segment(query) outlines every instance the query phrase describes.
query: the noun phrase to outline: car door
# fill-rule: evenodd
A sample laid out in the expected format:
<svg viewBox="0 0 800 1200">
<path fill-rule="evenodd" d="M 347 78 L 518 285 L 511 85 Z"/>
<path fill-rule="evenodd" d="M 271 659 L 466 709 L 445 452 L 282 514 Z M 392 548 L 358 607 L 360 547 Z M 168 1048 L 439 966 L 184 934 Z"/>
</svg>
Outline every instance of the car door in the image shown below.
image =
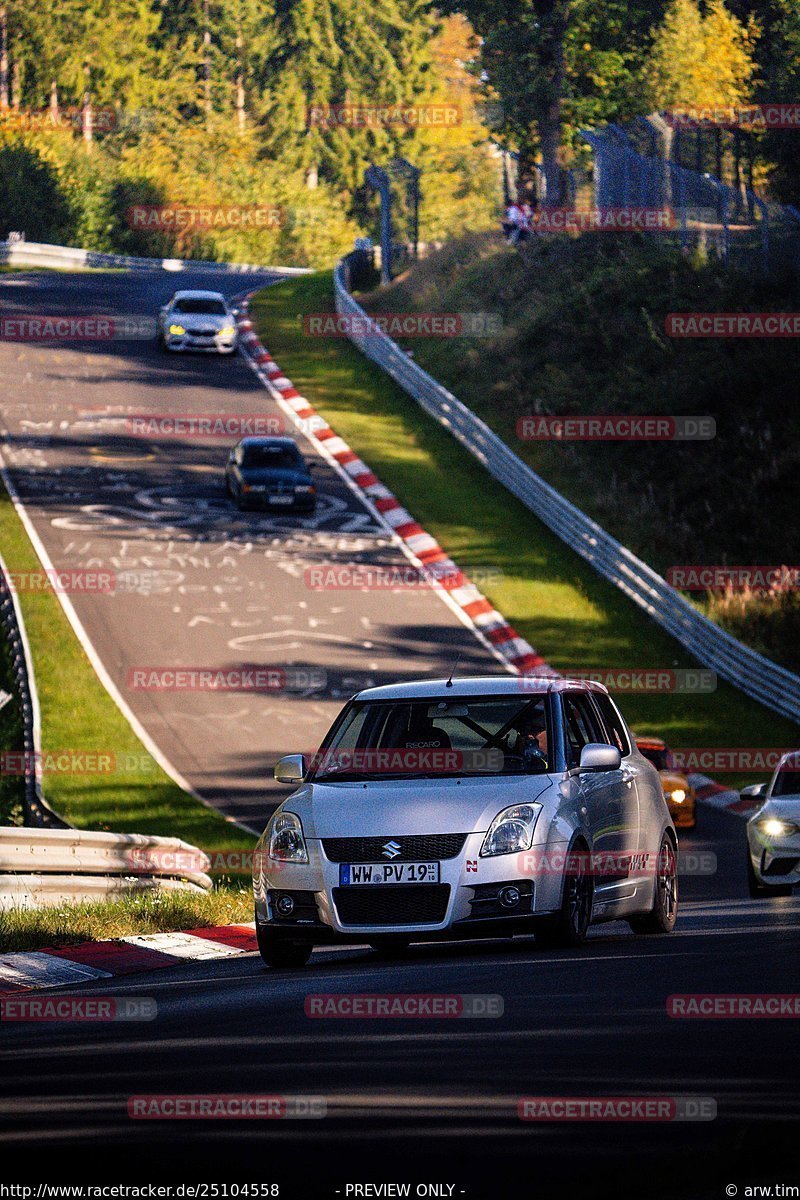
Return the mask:
<svg viewBox="0 0 800 1200">
<path fill-rule="evenodd" d="M 616 856 L 636 849 L 638 842 L 638 806 L 634 781 L 623 760 L 621 768 L 613 771 L 585 772 L 578 775 L 579 811 L 592 839 L 592 851 L 601 856 Z M 606 727 L 591 692 L 565 693 L 563 697 L 563 709 L 567 766 L 578 767 L 583 746 L 589 743 L 618 745 Z"/>
<path fill-rule="evenodd" d="M 641 818 L 640 771 L 632 754 L 633 746 L 619 713 L 610 697 L 606 693 L 592 693 L 592 701 L 597 711 L 602 728 L 602 741 L 619 749 L 622 756 L 620 773 L 613 773 L 616 777 L 608 797 L 608 820 L 616 830 L 610 840 L 613 853 L 631 857 L 642 851 Z"/>
</svg>

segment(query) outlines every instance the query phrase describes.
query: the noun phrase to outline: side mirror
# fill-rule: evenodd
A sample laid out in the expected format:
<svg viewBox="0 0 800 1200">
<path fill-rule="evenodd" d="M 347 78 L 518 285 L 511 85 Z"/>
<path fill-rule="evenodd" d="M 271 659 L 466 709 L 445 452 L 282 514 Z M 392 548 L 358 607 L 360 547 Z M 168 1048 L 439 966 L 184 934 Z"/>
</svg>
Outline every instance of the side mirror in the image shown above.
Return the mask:
<svg viewBox="0 0 800 1200">
<path fill-rule="evenodd" d="M 299 784 L 303 782 L 306 773 L 305 756 L 301 755 L 288 755 L 279 760 L 274 769 L 274 778 L 277 782 L 287 784 Z"/>
<path fill-rule="evenodd" d="M 598 743 L 588 743 L 582 749 L 580 757 L 580 770 L 596 772 L 618 770 L 621 765 L 621 752 L 617 747 Z"/>
<path fill-rule="evenodd" d="M 762 782 L 757 784 L 750 785 L 740 790 L 740 796 L 744 798 L 748 798 L 752 799 L 761 798 L 765 796 L 767 789 L 767 784 Z"/>
</svg>

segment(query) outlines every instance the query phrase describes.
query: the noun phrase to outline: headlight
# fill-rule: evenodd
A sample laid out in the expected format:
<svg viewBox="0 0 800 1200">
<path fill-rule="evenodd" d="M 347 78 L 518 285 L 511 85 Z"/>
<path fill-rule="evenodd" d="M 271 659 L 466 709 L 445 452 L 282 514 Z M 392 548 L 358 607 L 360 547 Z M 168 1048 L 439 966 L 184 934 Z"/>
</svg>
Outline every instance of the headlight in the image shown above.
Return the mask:
<svg viewBox="0 0 800 1200">
<path fill-rule="evenodd" d="M 292 812 L 279 812 L 273 817 L 269 827 L 268 856 L 272 860 L 300 863 L 308 863 L 308 855 L 300 819 Z"/>
<path fill-rule="evenodd" d="M 294 489 L 295 493 L 301 493 L 306 494 L 315 492 L 315 487 L 312 485 L 296 485 Z"/>
<path fill-rule="evenodd" d="M 800 827 L 792 822 L 788 822 L 775 818 L 766 818 L 756 823 L 758 827 L 763 834 L 771 838 L 781 838 L 793 835 L 800 831 Z"/>
<path fill-rule="evenodd" d="M 480 852 L 480 856 L 492 856 L 524 851 L 530 848 L 536 821 L 542 808 L 540 804 L 523 804 L 507 808 L 499 813 L 493 821 L 486 835 Z"/>
<path fill-rule="evenodd" d="M 172 323 L 174 324 L 170 324 L 169 331 L 171 335 L 177 336 L 181 336 L 185 335 L 186 331 L 184 327 L 178 324 Z"/>
<path fill-rule="evenodd" d="M 668 794 L 673 802 L 680 804 L 686 799 L 686 790 L 678 788 L 669 793 Z"/>
<path fill-rule="evenodd" d="M 231 337 L 235 335 L 235 326 L 225 326 L 219 330 L 219 336 L 224 337 Z"/>
</svg>

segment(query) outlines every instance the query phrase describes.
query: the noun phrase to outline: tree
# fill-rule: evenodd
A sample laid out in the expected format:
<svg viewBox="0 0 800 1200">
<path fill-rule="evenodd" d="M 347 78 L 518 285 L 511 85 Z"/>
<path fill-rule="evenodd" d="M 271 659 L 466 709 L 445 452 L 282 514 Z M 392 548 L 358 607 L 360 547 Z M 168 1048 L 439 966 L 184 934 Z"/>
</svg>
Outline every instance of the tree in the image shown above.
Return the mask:
<svg viewBox="0 0 800 1200">
<path fill-rule="evenodd" d="M 446 10 L 464 12 L 481 38 L 481 62 L 487 78 L 498 97 L 503 109 L 502 134 L 514 144 L 519 154 L 521 180 L 526 184 L 533 174 L 536 152 L 540 149 L 549 203 L 557 203 L 562 193 L 560 151 L 562 141 L 563 105 L 565 86 L 565 41 L 577 0 L 447 0 Z"/>
<path fill-rule="evenodd" d="M 752 53 L 758 30 L 754 22 L 743 24 L 725 6 L 722 0 L 711 0 L 703 16 L 696 0 L 672 0 L 654 39 L 652 53 L 646 76 L 651 107 L 659 109 L 686 106 L 719 108 L 743 104 L 748 99 L 750 83 L 757 68 Z"/>
</svg>

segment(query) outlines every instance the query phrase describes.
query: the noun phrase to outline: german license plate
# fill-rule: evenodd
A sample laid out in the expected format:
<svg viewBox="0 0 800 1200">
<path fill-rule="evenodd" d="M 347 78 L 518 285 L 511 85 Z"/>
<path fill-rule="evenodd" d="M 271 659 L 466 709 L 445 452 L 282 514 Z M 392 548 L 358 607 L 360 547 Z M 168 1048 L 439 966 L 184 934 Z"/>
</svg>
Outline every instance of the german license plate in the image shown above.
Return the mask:
<svg viewBox="0 0 800 1200">
<path fill-rule="evenodd" d="M 407 884 L 433 884 L 440 882 L 440 866 L 439 862 L 417 863 L 405 863 L 353 864 L 340 864 L 340 886 Z"/>
<path fill-rule="evenodd" d="M 291 495 L 272 495 L 268 497 L 270 503 L 278 505 L 291 505 L 294 501 L 294 497 Z"/>
</svg>

